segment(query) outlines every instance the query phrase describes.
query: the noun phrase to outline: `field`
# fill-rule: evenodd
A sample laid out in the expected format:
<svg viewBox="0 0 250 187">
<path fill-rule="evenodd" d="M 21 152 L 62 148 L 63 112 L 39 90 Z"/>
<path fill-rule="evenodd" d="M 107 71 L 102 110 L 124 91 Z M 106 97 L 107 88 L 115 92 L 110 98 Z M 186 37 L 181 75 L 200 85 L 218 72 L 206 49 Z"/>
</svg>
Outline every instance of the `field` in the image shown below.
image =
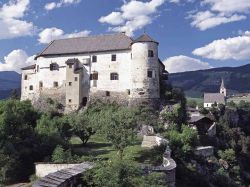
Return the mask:
<svg viewBox="0 0 250 187">
<path fill-rule="evenodd" d="M 250 102 L 250 96 L 246 96 L 242 97 L 233 97 L 228 99 L 227 102 L 234 101 L 232 102 L 239 103 L 241 101 Z"/>
<path fill-rule="evenodd" d="M 203 103 L 203 98 L 197 98 L 187 97 L 187 101 L 191 101 L 192 100 L 197 102 L 198 104 Z"/>
</svg>

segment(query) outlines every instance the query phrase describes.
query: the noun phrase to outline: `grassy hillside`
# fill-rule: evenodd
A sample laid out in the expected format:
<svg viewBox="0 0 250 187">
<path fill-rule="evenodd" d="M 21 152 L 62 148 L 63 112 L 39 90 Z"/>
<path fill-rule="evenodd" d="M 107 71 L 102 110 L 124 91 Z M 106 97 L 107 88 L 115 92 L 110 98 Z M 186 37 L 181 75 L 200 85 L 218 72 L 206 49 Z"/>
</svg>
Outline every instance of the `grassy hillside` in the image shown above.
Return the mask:
<svg viewBox="0 0 250 187">
<path fill-rule="evenodd" d="M 250 92 L 250 64 L 238 67 L 230 67 L 216 68 L 207 70 L 203 70 L 187 72 L 170 74 L 169 81 L 174 85 L 183 88 L 185 92 L 188 97 L 202 97 L 204 92 L 218 92 L 221 82 L 221 78 L 224 78 L 225 84 L 228 90 L 228 94 L 237 93 L 243 93 Z"/>
</svg>

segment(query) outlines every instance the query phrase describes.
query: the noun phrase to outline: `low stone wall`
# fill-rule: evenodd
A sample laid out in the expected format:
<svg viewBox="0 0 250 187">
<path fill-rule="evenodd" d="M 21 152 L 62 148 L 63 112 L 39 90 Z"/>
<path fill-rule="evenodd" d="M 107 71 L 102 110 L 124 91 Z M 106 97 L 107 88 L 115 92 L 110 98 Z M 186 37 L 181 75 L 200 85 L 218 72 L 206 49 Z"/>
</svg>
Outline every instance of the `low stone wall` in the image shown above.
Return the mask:
<svg viewBox="0 0 250 187">
<path fill-rule="evenodd" d="M 71 168 L 80 164 L 62 164 L 46 163 L 35 163 L 35 168 L 36 176 L 40 178 L 44 177 L 49 174 L 64 169 Z"/>
<path fill-rule="evenodd" d="M 196 147 L 195 152 L 194 150 L 195 155 L 199 156 L 208 157 L 214 156 L 214 147 L 212 146 L 204 146 L 206 147 L 201 146 L 200 147 Z"/>
</svg>

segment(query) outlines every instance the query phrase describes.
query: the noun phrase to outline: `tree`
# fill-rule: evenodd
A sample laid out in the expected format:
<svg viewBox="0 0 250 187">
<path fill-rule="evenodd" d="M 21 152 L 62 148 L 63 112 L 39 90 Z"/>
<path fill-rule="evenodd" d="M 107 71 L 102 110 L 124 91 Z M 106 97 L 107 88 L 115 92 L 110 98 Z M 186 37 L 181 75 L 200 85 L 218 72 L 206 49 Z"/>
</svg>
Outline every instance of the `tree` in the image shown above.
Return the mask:
<svg viewBox="0 0 250 187">
<path fill-rule="evenodd" d="M 124 107 L 121 107 L 117 112 L 112 115 L 111 114 L 111 119 L 109 124 L 106 124 L 105 132 L 107 140 L 109 140 L 113 145 L 116 150 L 118 150 L 118 155 L 119 153 L 120 158 L 122 158 L 124 149 L 128 146 L 130 142 L 130 138 L 132 138 L 135 133 L 134 128 L 135 130 L 135 117 L 133 113 L 128 109 Z"/>
<path fill-rule="evenodd" d="M 81 113 L 72 113 L 68 116 L 72 131 L 73 134 L 77 136 L 82 140 L 83 144 L 86 144 L 91 136 L 95 134 L 96 133 L 94 121 L 93 123 L 92 118 L 93 113 L 92 113 L 88 111 L 87 112 Z"/>
<path fill-rule="evenodd" d="M 187 158 L 191 153 L 193 148 L 197 145 L 198 141 L 198 135 L 197 131 L 185 125 L 182 125 L 181 127 L 181 131 L 178 131 L 175 126 L 173 126 L 163 135 L 169 140 L 169 144 L 173 152 L 173 156 L 176 158 L 181 159 Z"/>
<path fill-rule="evenodd" d="M 19 94 L 17 89 L 13 89 L 12 91 L 11 89 L 10 98 L 11 99 L 17 100 L 20 99 L 20 94 Z"/>
<path fill-rule="evenodd" d="M 194 100 L 187 100 L 187 106 L 191 107 L 192 108 L 196 108 L 197 104 L 198 103 Z"/>
<path fill-rule="evenodd" d="M 34 161 L 39 159 L 43 154 L 38 154 L 39 148 L 39 140 L 34 132 L 34 128 L 36 124 L 36 120 L 40 115 L 35 111 L 31 105 L 31 103 L 27 101 L 21 102 L 17 100 L 8 100 L 0 102 L 0 169 L 0 179 L 2 183 L 8 183 L 17 181 L 22 180 L 28 177 L 33 171 L 33 165 Z"/>
</svg>

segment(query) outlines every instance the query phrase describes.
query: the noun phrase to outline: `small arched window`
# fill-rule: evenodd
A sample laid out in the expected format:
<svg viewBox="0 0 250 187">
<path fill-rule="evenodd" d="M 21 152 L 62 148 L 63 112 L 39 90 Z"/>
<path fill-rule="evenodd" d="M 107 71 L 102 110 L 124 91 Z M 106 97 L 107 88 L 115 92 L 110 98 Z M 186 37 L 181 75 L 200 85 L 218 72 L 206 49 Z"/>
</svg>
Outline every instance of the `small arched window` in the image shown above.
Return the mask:
<svg viewBox="0 0 250 187">
<path fill-rule="evenodd" d="M 29 88 L 29 90 L 33 90 L 33 85 L 30 85 Z"/>
<path fill-rule="evenodd" d="M 111 73 L 110 76 L 110 80 L 119 80 L 119 77 L 118 73 Z"/>
</svg>

